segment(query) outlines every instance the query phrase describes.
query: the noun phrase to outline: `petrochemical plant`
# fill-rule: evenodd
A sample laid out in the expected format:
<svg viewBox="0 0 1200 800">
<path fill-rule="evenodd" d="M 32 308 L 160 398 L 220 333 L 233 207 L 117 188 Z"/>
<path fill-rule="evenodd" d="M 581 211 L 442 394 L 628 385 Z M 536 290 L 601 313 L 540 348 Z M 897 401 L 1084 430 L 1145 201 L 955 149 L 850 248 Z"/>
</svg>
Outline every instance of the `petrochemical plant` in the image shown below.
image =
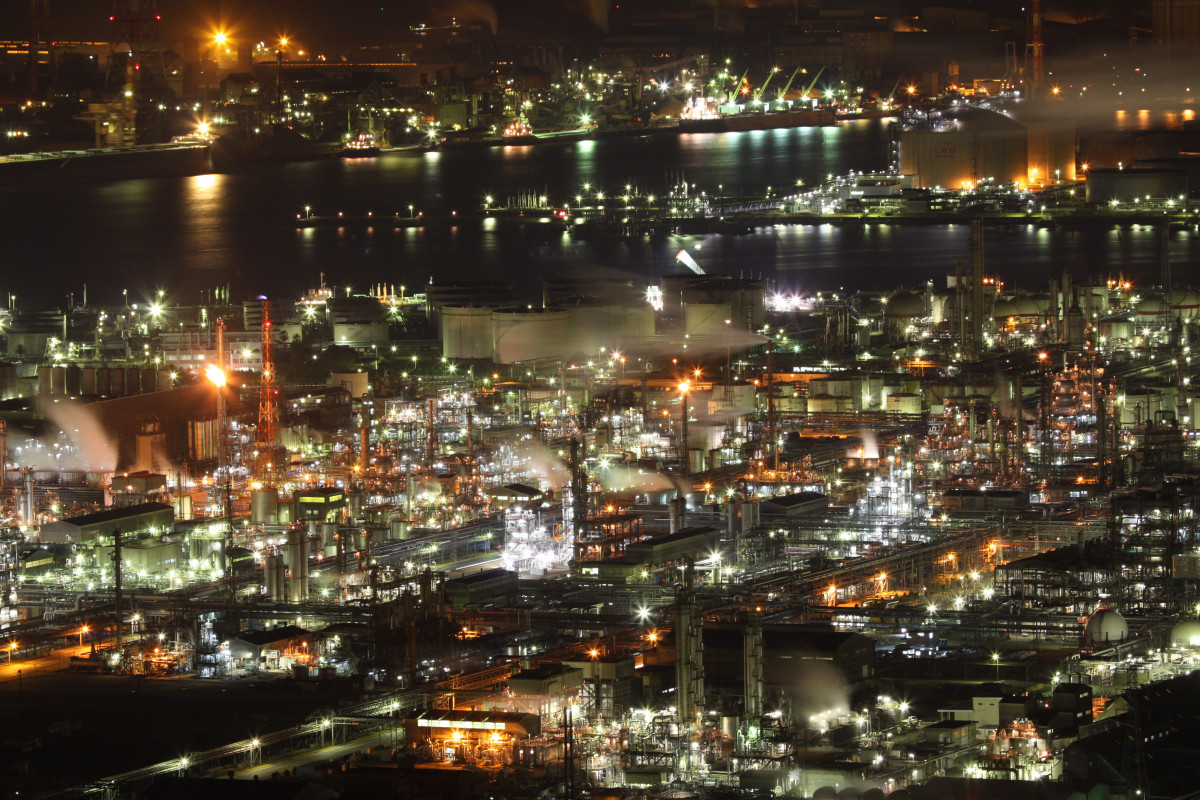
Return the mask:
<svg viewBox="0 0 1200 800">
<path fill-rule="evenodd" d="M 354 684 L 353 698 L 311 703 L 306 723 L 245 738 L 232 729 L 221 746 L 38 789 L 122 797 L 159 784 L 218 776 L 337 781 L 347 795 L 424 796 L 958 798 L 1181 796 L 1196 785 L 1187 712 L 1200 690 L 1194 671 L 1200 640 L 1197 445 L 1189 343 L 1200 314 L 1200 293 L 1172 280 L 1167 258 L 1160 286 L 1136 286 L 1119 274 L 1084 282 L 1064 274 L 1018 291 L 984 266 L 984 226 L 975 222 L 966 265 L 945 280 L 895 292 L 788 295 L 755 278 L 682 273 L 653 286 L 606 280 L 546 282 L 536 307 L 503 283 L 315 289 L 293 302 L 261 299 L 235 305 L 218 289 L 205 306 L 178 306 L 160 294 L 148 304 L 9 315 L 4 326 L 13 363 L 3 367 L 3 649 L 12 665 L 55 654 L 77 672 L 129 676 Z"/>
</svg>

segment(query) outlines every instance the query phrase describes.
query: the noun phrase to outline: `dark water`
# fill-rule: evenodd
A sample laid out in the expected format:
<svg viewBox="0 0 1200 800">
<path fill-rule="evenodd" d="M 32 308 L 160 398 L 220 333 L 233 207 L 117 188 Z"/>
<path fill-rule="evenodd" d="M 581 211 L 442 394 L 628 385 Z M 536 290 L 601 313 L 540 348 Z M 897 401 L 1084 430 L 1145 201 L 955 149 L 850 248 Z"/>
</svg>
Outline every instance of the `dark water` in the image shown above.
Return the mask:
<svg viewBox="0 0 1200 800">
<path fill-rule="evenodd" d="M 409 204 L 431 216 L 479 210 L 489 193 L 500 203 L 519 192 L 545 193 L 556 202 L 571 201 L 585 183 L 613 195 L 630 183 L 643 192 L 661 192 L 682 177 L 711 192 L 752 193 L 819 181 L 828 173 L 880 170 L 888 165 L 886 121 L 871 120 L 824 128 L 589 141 L 525 147 L 396 154 L 365 160 L 308 162 L 250 174 L 135 180 L 84 186 L 32 186 L 0 190 L 3 242 L 0 292 L 16 292 L 22 304 L 57 304 L 87 283 L 90 302 L 118 302 L 126 288 L 131 301 L 163 289 L 177 302 L 198 302 L 204 289 L 230 283 L 234 297 L 294 295 L 317 284 L 322 271 L 328 283 L 363 288 L 376 281 L 419 287 L 430 280 L 508 279 L 532 293 L 543 278 L 606 275 L 653 279 L 676 269 L 675 254 L 685 246 L 708 272 L 764 275 L 786 289 L 853 287 L 879 289 L 940 279 L 969 257 L 965 226 L 775 227 L 742 236 L 671 237 L 656 241 L 586 243 L 558 234 L 472 220 L 411 230 L 354 226 L 296 230 L 295 215 L 307 204 L 317 213 L 407 214 Z M 1160 256 L 1156 231 L 1135 227 L 1068 232 L 1015 227 L 987 229 L 987 268 L 1012 284 L 1042 283 L 1065 268 L 1082 277 L 1123 273 L 1137 280 L 1157 276 Z M 1185 232 L 1172 234 L 1176 275 L 1182 277 L 1200 253 L 1200 236 Z"/>
</svg>

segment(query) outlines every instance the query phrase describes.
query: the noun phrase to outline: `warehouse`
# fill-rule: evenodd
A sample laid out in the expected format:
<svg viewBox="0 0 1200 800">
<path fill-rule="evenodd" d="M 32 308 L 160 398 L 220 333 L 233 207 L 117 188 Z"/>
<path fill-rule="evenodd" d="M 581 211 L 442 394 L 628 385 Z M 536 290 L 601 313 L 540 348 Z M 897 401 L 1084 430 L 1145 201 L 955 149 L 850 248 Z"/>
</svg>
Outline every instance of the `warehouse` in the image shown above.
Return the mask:
<svg viewBox="0 0 1200 800">
<path fill-rule="evenodd" d="M 172 506 L 163 503 L 151 502 L 93 513 L 45 524 L 41 528 L 39 540 L 45 543 L 93 543 L 100 539 L 109 539 L 119 531 L 125 537 L 146 533 L 165 533 L 171 531 L 174 520 L 174 511 Z"/>
</svg>

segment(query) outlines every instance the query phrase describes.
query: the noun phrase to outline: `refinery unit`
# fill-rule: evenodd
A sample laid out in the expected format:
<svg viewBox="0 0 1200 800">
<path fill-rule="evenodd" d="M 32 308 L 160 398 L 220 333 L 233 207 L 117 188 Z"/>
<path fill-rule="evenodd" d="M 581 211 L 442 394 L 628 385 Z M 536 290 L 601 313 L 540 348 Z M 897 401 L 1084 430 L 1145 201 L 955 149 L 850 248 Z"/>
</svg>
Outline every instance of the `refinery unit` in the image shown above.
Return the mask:
<svg viewBox="0 0 1200 800">
<path fill-rule="evenodd" d="M 1054 276 L 1044 286 L 1012 288 L 985 267 L 983 225 L 975 224 L 966 266 L 939 283 L 881 293 L 789 295 L 756 278 L 680 273 L 651 286 L 604 280 L 547 282 L 535 307 L 508 284 L 431 284 L 419 292 L 380 284 L 361 294 L 322 285 L 293 303 L 262 299 L 235 305 L 219 290 L 205 306 L 181 307 L 160 296 L 149 305 L 16 315 L 9 321 L 3 428 L 3 650 L 16 661 L 58 647 L 78 672 L 306 682 L 358 680 L 359 700 L 299 727 L 80 783 L 79 792 L 133 792 L 158 775 L 220 775 L 307 743 L 315 766 L 326 743 L 391 742 L 343 767 L 347 791 L 384 791 L 406 778 L 421 792 L 626 796 L 965 797 L 967 782 L 997 797 L 1023 796 L 1037 781 L 1111 797 L 1174 796 L 1171 782 L 1146 770 L 1151 753 L 1187 745 L 1166 695 L 1194 696 L 1199 629 L 1195 405 L 1188 364 L 1200 293 L 1171 281 L 1168 261 L 1160 287 Z"/>
</svg>

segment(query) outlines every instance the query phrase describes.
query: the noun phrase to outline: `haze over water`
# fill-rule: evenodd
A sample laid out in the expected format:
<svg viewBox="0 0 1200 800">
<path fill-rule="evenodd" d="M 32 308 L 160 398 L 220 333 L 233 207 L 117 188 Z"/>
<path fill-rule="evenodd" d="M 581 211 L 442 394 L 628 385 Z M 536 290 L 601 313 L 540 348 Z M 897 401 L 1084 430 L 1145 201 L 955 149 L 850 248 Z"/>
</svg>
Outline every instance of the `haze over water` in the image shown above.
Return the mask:
<svg viewBox="0 0 1200 800">
<path fill-rule="evenodd" d="M 679 268 L 674 255 L 685 246 L 707 272 L 764 276 L 786 291 L 831 288 L 887 289 L 934 280 L 937 286 L 969 257 L 967 225 L 775 226 L 741 236 L 675 236 L 652 240 L 584 242 L 533 225 L 526 228 L 471 219 L 414 230 L 394 230 L 392 226 L 296 229 L 296 214 L 309 204 L 315 214 L 407 214 L 409 203 L 428 216 L 477 213 L 490 193 L 498 205 L 520 193 L 546 194 L 555 202 L 572 202 L 585 183 L 612 196 L 631 183 L 639 192 L 661 194 L 682 177 L 709 193 L 756 194 L 819 182 L 829 173 L 882 170 L 888 166 L 888 120 L 863 120 L 826 128 L 652 137 L 386 155 L 375 159 L 304 162 L 243 174 L 131 180 L 104 184 L 11 187 L 0 190 L 4 243 L 0 291 L 17 293 L 20 306 L 61 304 L 87 282 L 90 303 L 119 302 L 126 288 L 131 302 L 165 289 L 173 302 L 199 303 L 204 290 L 229 283 L 235 300 L 258 295 L 292 296 L 317 285 L 322 271 L 328 284 L 364 289 L 376 282 L 403 284 L 416 291 L 432 277 L 438 281 L 495 279 L 512 281 L 536 303 L 545 278 L 610 276 L 652 281 Z M 1144 284 L 1157 278 L 1160 260 L 1158 233 L 1149 227 L 1130 226 L 1067 231 L 1010 226 L 986 228 L 986 269 L 1013 286 L 1037 288 L 1066 268 L 1079 277 L 1125 274 Z M 1172 233 L 1172 259 L 1180 279 L 1200 253 L 1200 236 L 1188 231 Z"/>
</svg>

